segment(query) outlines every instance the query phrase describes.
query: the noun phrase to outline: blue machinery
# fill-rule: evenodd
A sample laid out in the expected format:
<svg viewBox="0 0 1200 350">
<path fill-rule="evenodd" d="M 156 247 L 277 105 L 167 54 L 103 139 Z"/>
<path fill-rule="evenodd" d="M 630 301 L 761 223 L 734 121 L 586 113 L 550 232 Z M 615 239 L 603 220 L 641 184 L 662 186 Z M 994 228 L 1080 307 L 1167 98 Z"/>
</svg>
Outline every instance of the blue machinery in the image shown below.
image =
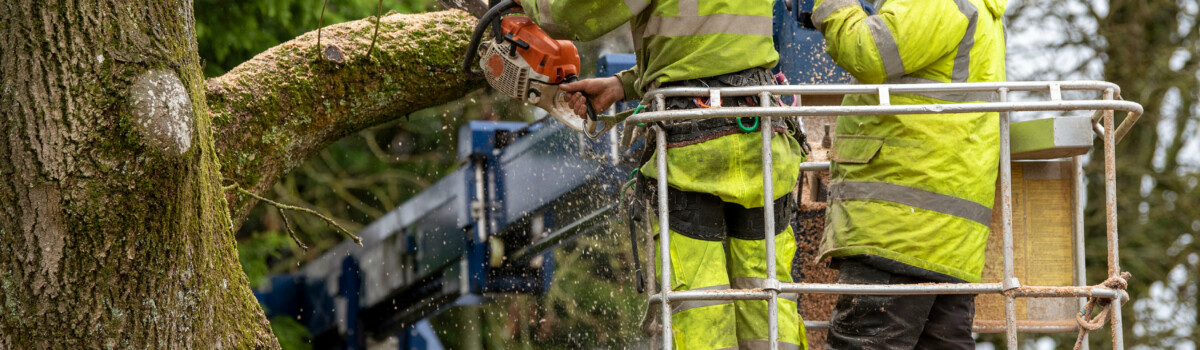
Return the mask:
<svg viewBox="0 0 1200 350">
<path fill-rule="evenodd" d="M 598 140 L 590 140 L 551 119 L 531 124 L 507 122 L 471 122 L 459 131 L 458 158 L 462 167 L 357 233 L 363 240 L 363 247 L 345 241 L 293 274 L 274 276 L 254 293 L 271 316 L 288 315 L 308 327 L 317 348 L 362 349 L 367 337 L 399 336 L 401 349 L 432 349 L 441 347 L 428 322 L 424 320 L 451 306 L 482 303 L 485 293 L 541 293 L 548 289 L 555 265 L 550 250 L 561 241 L 600 226 L 616 213 L 617 190 L 631 169 L 619 167 L 616 130 Z M 794 83 L 843 83 L 849 79 L 824 53 L 822 36 L 817 32 L 799 27 L 804 18 L 790 8 L 791 0 L 779 0 L 775 5 L 775 37 L 780 56 L 779 68 Z M 605 55 L 598 60 L 597 76 L 607 76 L 634 65 L 632 54 Z"/>
</svg>

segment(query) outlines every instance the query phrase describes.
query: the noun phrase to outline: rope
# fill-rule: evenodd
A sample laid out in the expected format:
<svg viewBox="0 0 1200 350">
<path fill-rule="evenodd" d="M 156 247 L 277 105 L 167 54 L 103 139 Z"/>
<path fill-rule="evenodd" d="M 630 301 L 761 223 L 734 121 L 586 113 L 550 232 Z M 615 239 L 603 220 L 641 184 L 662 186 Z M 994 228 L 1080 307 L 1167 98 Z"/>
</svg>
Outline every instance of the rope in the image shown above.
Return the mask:
<svg viewBox="0 0 1200 350">
<path fill-rule="evenodd" d="M 1084 338 L 1088 332 L 1096 330 L 1104 326 L 1105 322 L 1111 311 L 1111 299 L 1096 297 L 1090 297 L 1086 303 L 1077 315 L 1076 320 L 1080 328 L 1074 348 L 1076 350 L 1081 350 L 1084 341 Z M 1117 277 L 1111 277 L 1100 284 L 1108 289 L 1125 290 L 1128 284 L 1127 280 L 1132 277 L 1129 272 L 1123 272 Z M 1094 317 L 1090 317 L 1096 308 L 1100 308 L 1099 314 Z"/>
</svg>

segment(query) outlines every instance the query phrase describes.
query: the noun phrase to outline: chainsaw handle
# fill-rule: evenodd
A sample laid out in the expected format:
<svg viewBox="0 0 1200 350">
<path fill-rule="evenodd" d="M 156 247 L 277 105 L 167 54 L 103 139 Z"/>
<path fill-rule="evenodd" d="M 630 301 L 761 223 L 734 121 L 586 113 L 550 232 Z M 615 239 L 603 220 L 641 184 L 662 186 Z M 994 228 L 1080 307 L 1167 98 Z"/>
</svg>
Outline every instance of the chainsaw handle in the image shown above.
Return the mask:
<svg viewBox="0 0 1200 350">
<path fill-rule="evenodd" d="M 494 30 L 494 36 L 499 37 L 499 23 L 494 21 L 500 17 L 503 11 L 520 6 L 512 0 L 505 0 L 496 4 L 492 7 L 481 17 L 474 30 L 466 52 L 466 56 L 463 62 L 463 68 L 466 73 L 478 75 L 483 73 L 473 68 L 480 43 L 483 35 L 491 25 Z"/>
<path fill-rule="evenodd" d="M 591 102 L 589 97 L 585 93 L 585 102 L 587 110 L 587 114 L 583 130 L 586 136 L 591 139 L 595 139 L 612 127 L 608 121 L 601 121 L 596 113 L 592 103 Z"/>
<path fill-rule="evenodd" d="M 585 100 L 587 119 L 591 121 L 597 121 L 597 114 L 589 97 L 585 94 L 583 94 Z"/>
<path fill-rule="evenodd" d="M 584 126 L 583 131 L 586 136 L 591 139 L 595 139 L 608 129 L 604 123 L 600 121 L 596 113 L 590 98 L 587 94 L 581 94 L 585 97 L 586 113 L 586 119 L 584 122 Z"/>
</svg>

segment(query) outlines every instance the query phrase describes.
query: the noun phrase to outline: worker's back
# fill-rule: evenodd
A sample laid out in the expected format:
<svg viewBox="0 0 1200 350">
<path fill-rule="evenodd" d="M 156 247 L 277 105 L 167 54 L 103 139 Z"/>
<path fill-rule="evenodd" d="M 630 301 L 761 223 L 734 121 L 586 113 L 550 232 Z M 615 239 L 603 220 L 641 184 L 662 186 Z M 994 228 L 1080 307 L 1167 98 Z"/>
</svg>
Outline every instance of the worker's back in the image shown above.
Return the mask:
<svg viewBox="0 0 1200 350">
<path fill-rule="evenodd" d="M 831 208 L 823 250 L 825 257 L 870 254 L 966 281 L 979 281 L 991 213 L 998 162 L 998 116 L 995 112 L 951 115 L 888 115 L 840 117 L 831 158 L 834 162 Z M 882 4 L 876 17 L 847 10 L 825 10 L 823 27 L 831 56 L 863 83 L 928 83 L 1004 81 L 1003 6 L 994 0 L 893 1 Z M 994 94 L 899 94 L 891 96 L 890 104 L 970 103 L 995 100 Z M 879 105 L 878 95 L 848 95 L 843 103 L 847 105 Z M 892 200 L 905 193 L 916 193 L 933 199 L 929 201 Z"/>
</svg>

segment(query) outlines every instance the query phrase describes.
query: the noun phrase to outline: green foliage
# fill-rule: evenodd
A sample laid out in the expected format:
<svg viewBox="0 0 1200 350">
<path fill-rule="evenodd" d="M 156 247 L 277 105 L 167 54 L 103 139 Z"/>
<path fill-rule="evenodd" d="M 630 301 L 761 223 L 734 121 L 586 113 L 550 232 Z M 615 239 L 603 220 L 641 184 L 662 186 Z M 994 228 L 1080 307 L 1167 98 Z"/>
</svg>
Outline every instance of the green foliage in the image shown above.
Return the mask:
<svg viewBox="0 0 1200 350">
<path fill-rule="evenodd" d="M 278 272 L 278 261 L 285 256 L 295 254 L 299 249 L 286 232 L 273 231 L 256 232 L 246 239 L 239 241 L 238 252 L 238 258 L 248 278 L 252 288 L 257 288 L 270 273 Z"/>
<path fill-rule="evenodd" d="M 479 344 L 488 349 L 561 349 L 638 348 L 633 342 L 643 338 L 639 328 L 646 295 L 637 293 L 632 268 L 632 257 L 627 231 L 618 224 L 606 230 L 595 230 L 561 246 L 553 251 L 554 263 L 554 276 L 548 292 L 543 295 L 493 295 L 488 303 L 474 309 L 455 308 L 431 320 L 441 339 L 448 348 L 470 349 Z"/>
<path fill-rule="evenodd" d="M 1200 345 L 1200 294 L 1196 287 L 1200 277 L 1200 247 L 1194 238 L 1200 234 L 1200 191 L 1200 164 L 1195 137 L 1200 129 L 1200 55 L 1200 14 L 1195 1 L 1156 0 L 1062 1 L 1019 1 L 1009 10 L 1010 28 L 1026 28 L 1042 36 L 1047 27 L 1063 31 L 1048 43 L 1040 40 L 1031 55 L 1080 56 L 1074 60 L 1059 60 L 1028 77 L 1009 77 L 1027 80 L 1102 79 L 1120 85 L 1122 98 L 1142 104 L 1146 112 L 1116 149 L 1116 193 L 1121 270 L 1132 273 L 1128 289 L 1132 301 L 1122 309 L 1125 348 L 1168 349 Z M 1098 283 L 1108 275 L 1105 199 L 1101 142 L 1097 141 L 1086 169 L 1088 187 L 1085 218 L 1088 283 Z M 1091 348 L 1112 348 L 1108 327 L 1091 333 Z M 1010 68 L 1031 60 L 1010 54 Z M 1073 343 L 1074 335 L 1058 338 L 1060 345 Z M 1117 113 L 1116 122 L 1120 123 L 1124 113 Z"/>
<path fill-rule="evenodd" d="M 220 75 L 265 50 L 306 32 L 316 29 L 321 17 L 323 0 L 259 0 L 249 1 L 227 0 L 196 0 L 194 4 L 199 52 L 205 63 L 205 74 L 210 77 Z M 324 15 L 323 26 L 376 15 L 379 2 L 375 0 L 329 0 Z M 393 10 L 400 13 L 418 13 L 434 9 L 437 5 L 433 0 L 384 0 L 382 9 L 383 13 Z"/>
<path fill-rule="evenodd" d="M 309 350 L 313 348 L 308 342 L 310 335 L 307 329 L 304 325 L 291 318 L 282 316 L 278 316 L 270 319 L 271 327 L 279 342 L 282 349 L 297 350 Z"/>
<path fill-rule="evenodd" d="M 632 270 L 633 260 L 627 230 L 614 222 L 608 229 L 594 231 L 554 251 L 556 269 L 551 289 L 538 303 L 544 318 L 559 320 L 551 330 L 538 333 L 545 341 L 569 348 L 583 348 L 594 347 L 620 348 L 628 346 L 629 340 L 642 338 L 639 328 L 646 296 L 636 292 L 636 278 Z"/>
</svg>

